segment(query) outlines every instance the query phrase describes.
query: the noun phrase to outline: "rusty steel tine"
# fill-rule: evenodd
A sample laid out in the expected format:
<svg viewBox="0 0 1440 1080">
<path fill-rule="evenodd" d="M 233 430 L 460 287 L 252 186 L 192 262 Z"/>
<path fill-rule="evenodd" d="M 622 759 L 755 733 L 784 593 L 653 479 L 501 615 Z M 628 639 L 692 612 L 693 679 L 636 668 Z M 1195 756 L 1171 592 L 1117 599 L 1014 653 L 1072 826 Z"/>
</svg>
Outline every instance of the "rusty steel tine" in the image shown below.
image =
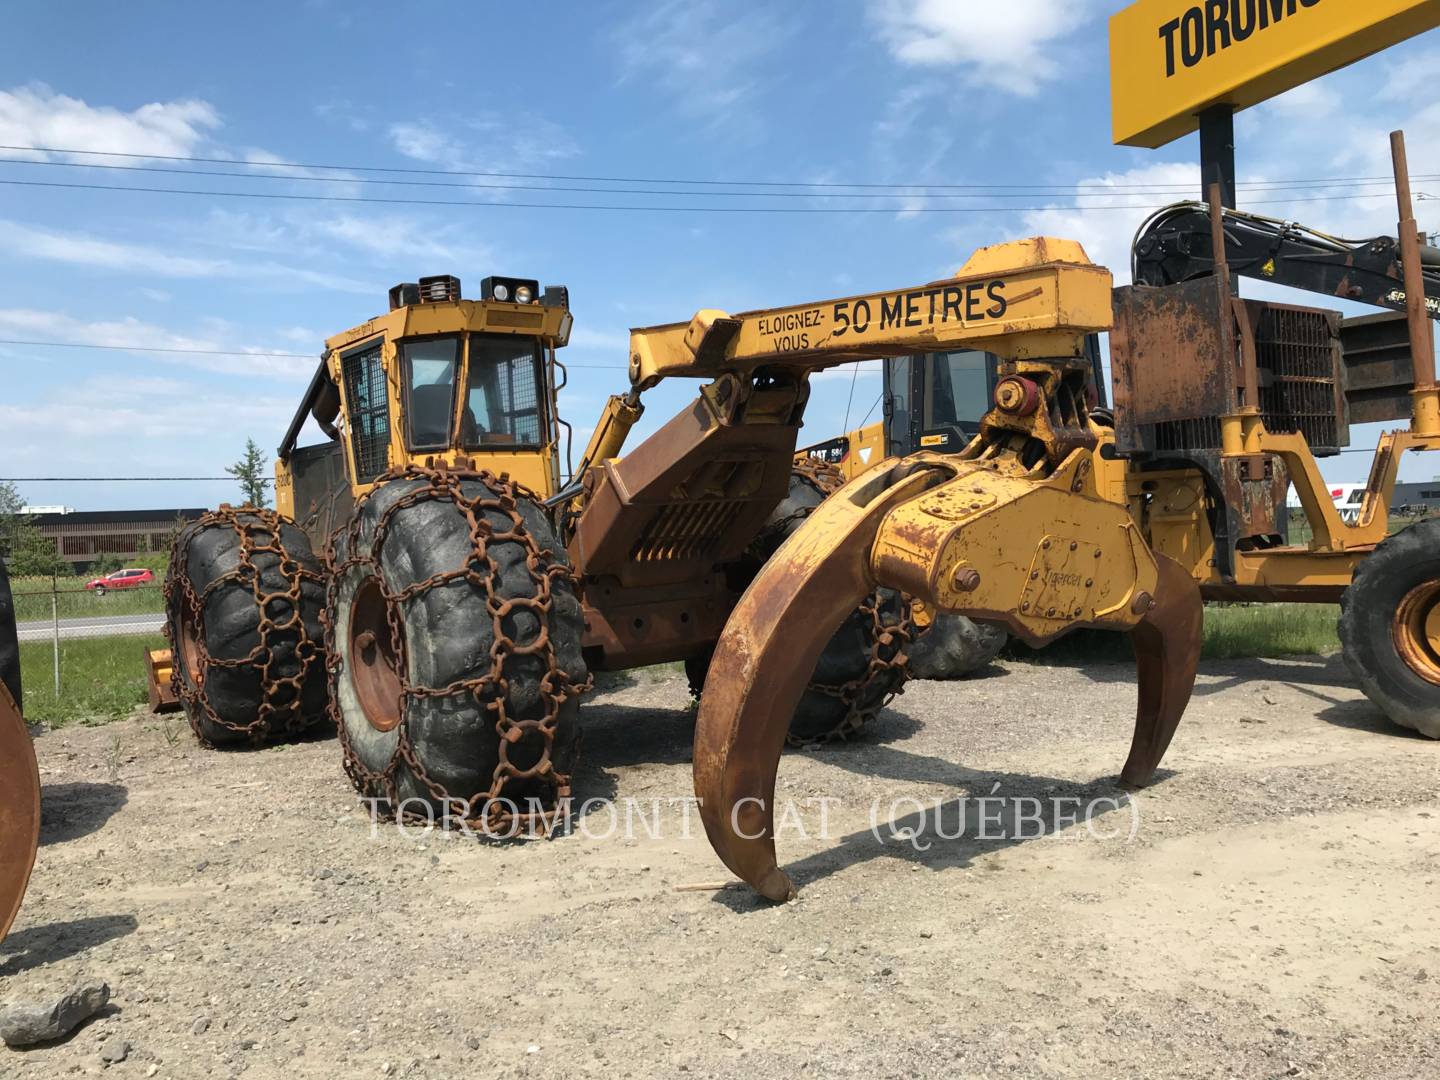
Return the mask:
<svg viewBox="0 0 1440 1080">
<path fill-rule="evenodd" d="M 37 848 L 40 816 L 40 781 L 32 742 L 19 710 L 4 685 L 0 685 L 0 940 L 4 939 L 17 914 L 29 880 Z"/>
<path fill-rule="evenodd" d="M 1177 562 L 1156 552 L 1155 557 L 1159 572 L 1152 607 L 1130 634 L 1138 668 L 1138 700 L 1136 726 L 1129 755 L 1121 773 L 1121 784 L 1138 789 L 1149 784 L 1169 745 L 1192 694 L 1203 637 L 1203 604 L 1197 583 Z"/>
<path fill-rule="evenodd" d="M 782 902 L 795 894 L 792 882 L 777 866 L 774 842 L 774 793 L 778 764 L 791 718 L 823 648 L 844 619 L 874 587 L 868 555 L 884 516 L 895 506 L 947 477 L 943 470 L 919 470 L 901 475 L 893 460 L 861 476 L 825 500 L 765 564 L 732 613 L 714 652 L 701 700 L 695 735 L 694 780 L 701 815 L 711 844 L 728 867 L 765 897 Z"/>
</svg>

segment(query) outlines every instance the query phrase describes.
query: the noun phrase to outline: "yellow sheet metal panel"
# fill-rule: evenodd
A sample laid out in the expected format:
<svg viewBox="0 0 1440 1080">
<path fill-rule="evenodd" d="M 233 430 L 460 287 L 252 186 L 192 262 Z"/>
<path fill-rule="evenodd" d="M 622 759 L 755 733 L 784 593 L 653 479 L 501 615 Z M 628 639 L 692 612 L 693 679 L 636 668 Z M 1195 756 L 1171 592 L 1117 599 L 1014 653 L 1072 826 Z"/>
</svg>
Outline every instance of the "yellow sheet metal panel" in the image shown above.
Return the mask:
<svg viewBox="0 0 1440 1080">
<path fill-rule="evenodd" d="M 1116 144 L 1156 148 L 1197 129 L 1199 112 L 1219 102 L 1243 109 L 1440 25 L 1440 0 L 1138 0 L 1110 18 L 1110 41 L 1113 137 Z"/>
</svg>

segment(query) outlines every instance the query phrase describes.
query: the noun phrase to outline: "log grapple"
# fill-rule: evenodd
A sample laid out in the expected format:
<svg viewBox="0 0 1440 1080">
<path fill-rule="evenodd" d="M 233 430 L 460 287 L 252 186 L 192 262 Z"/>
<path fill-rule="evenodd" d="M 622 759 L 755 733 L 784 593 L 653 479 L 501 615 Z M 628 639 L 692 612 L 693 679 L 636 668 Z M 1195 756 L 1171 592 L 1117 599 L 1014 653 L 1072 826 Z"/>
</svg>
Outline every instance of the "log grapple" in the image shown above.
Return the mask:
<svg viewBox="0 0 1440 1080">
<path fill-rule="evenodd" d="M 1191 696 L 1201 644 L 1202 603 L 1196 582 L 1178 564 L 1150 549 L 1114 488 L 1109 431 L 1089 410 L 1085 388 L 1088 364 L 1058 324 L 1053 333 L 1014 343 L 979 436 L 956 456 L 924 453 L 882 461 L 828 498 L 765 565 L 732 614 L 717 647 L 701 699 L 694 757 L 695 788 L 708 837 L 727 866 L 764 896 L 777 901 L 794 896 L 794 884 L 777 865 L 774 841 L 774 791 L 786 724 L 818 651 L 858 600 L 880 586 L 901 590 L 942 611 L 1004 625 L 1010 633 L 1037 647 L 1081 626 L 1129 633 L 1137 657 L 1139 698 L 1133 742 L 1119 779 L 1136 788 L 1150 782 Z M 984 346 L 1003 355 L 1003 336 Z"/>
</svg>

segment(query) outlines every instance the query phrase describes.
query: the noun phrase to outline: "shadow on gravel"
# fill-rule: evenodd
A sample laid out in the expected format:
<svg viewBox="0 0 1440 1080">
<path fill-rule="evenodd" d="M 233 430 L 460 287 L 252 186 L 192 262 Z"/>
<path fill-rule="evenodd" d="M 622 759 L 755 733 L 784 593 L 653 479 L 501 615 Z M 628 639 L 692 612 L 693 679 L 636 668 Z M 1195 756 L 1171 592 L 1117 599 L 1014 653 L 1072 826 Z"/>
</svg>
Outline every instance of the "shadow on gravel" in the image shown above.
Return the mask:
<svg viewBox="0 0 1440 1080">
<path fill-rule="evenodd" d="M 1356 701 L 1341 701 L 1301 688 L 1297 689 L 1329 704 L 1315 714 L 1317 718 L 1337 727 L 1401 739 L 1429 743 L 1434 742 L 1415 730 L 1403 727 L 1389 719 L 1380 709 L 1368 700 Z"/>
<path fill-rule="evenodd" d="M 97 831 L 127 803 L 128 789 L 117 784 L 76 782 L 42 785 L 40 845 L 70 841 Z"/>
<path fill-rule="evenodd" d="M 1214 681 L 1197 682 L 1193 696 L 1203 697 L 1221 693 L 1249 684 L 1266 681 L 1302 689 L 1306 686 L 1354 686 L 1354 681 L 1340 656 L 1313 656 L 1288 658 L 1201 660 L 1199 674 Z M 1136 675 L 1134 664 L 1109 661 L 1103 663 L 1052 665 L 1076 668 L 1092 681 L 1100 684 L 1135 683 Z"/>
<path fill-rule="evenodd" d="M 574 794 L 578 822 L 588 800 L 613 800 L 621 794 L 619 780 L 613 769 L 647 765 L 689 765 L 692 760 L 696 712 L 692 709 L 662 709 L 590 703 L 581 712 L 581 739 Z M 924 723 L 887 707 L 853 739 L 786 751 L 814 756 L 828 763 L 839 764 L 865 775 L 875 773 L 869 753 L 883 751 L 884 744 L 903 741 L 923 729 Z M 934 759 L 903 755 L 916 761 L 932 763 L 918 772 L 927 775 L 935 773 Z"/>
<path fill-rule="evenodd" d="M 295 733 L 288 733 L 282 738 L 257 743 L 245 741 L 202 747 L 204 753 L 241 754 L 258 753 L 273 750 L 278 745 L 300 745 L 328 741 L 338 738 L 338 728 L 332 723 L 326 720 Z M 190 732 L 182 717 L 181 732 Z M 194 745 L 194 736 L 190 734 L 191 745 Z"/>
<path fill-rule="evenodd" d="M 131 915 L 109 915 L 84 918 L 32 927 L 12 933 L 0 946 L 0 977 L 9 977 L 30 969 L 74 956 L 107 941 L 130 934 L 139 927 L 137 919 Z"/>
<path fill-rule="evenodd" d="M 784 860 L 784 834 L 779 835 L 781 866 L 800 889 L 847 868 L 881 858 L 900 859 L 936 871 L 970 866 L 978 857 L 1075 829 L 1119 845 L 1127 843 L 1144 822 L 1138 804 L 1110 776 L 1086 783 L 1050 777 L 967 769 L 933 758 L 882 749 L 868 756 L 861 773 L 905 779 L 921 776 L 957 789 L 937 806 L 933 799 L 922 803 L 912 798 L 877 805 L 871 827 L 842 836 L 826 849 L 789 864 Z M 748 890 L 724 890 L 715 894 L 714 901 L 742 913 L 774 906 Z M 1161 768 L 1153 783 L 1160 784 L 1176 774 Z"/>
</svg>

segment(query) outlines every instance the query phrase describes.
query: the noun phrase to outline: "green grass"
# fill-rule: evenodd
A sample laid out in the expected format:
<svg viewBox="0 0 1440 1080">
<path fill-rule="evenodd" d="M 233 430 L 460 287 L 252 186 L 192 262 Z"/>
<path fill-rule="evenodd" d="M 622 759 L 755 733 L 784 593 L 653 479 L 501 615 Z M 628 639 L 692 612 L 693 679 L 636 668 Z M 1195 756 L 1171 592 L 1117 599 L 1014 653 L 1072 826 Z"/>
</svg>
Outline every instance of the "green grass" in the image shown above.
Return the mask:
<svg viewBox="0 0 1440 1080">
<path fill-rule="evenodd" d="M 1289 543 L 1295 546 L 1306 546 L 1314 535 L 1304 511 L 1298 510 L 1290 511 L 1288 535 Z M 1421 515 L 1406 516 L 1392 515 L 1387 521 L 1387 534 L 1392 535 L 1430 515 Z"/>
<path fill-rule="evenodd" d="M 1207 660 L 1321 654 L 1339 649 L 1336 627 L 1339 606 L 1326 604 L 1206 604 L 1202 658 Z M 1133 654 L 1126 635 L 1098 630 L 1082 630 L 1074 633 L 1039 651 L 1012 640 L 1004 654 L 1012 659 L 1061 666 L 1076 666 L 1084 663 L 1133 661 Z"/>
<path fill-rule="evenodd" d="M 98 724 L 128 716 L 136 706 L 148 702 L 144 650 L 166 647 L 161 635 L 135 635 L 61 641 L 61 693 L 58 701 L 54 693 L 53 654 L 51 642 L 21 642 L 20 647 L 24 700 L 23 711 L 27 721 L 57 728 L 71 723 Z"/>
<path fill-rule="evenodd" d="M 58 614 L 61 619 L 156 613 L 164 611 L 162 589 L 158 577 L 155 583 L 123 590 L 109 590 L 103 597 L 83 588 L 88 578 L 56 578 L 56 592 L 52 595 L 52 580 L 47 577 L 14 578 L 11 583 L 18 622 L 45 621 L 51 620 L 58 600 Z"/>
<path fill-rule="evenodd" d="M 1336 626 L 1339 610 L 1336 604 L 1265 604 L 1261 605 L 1207 605 L 1205 616 L 1203 656 L 1208 659 L 1221 659 L 1331 653 L 1339 648 Z"/>
</svg>

